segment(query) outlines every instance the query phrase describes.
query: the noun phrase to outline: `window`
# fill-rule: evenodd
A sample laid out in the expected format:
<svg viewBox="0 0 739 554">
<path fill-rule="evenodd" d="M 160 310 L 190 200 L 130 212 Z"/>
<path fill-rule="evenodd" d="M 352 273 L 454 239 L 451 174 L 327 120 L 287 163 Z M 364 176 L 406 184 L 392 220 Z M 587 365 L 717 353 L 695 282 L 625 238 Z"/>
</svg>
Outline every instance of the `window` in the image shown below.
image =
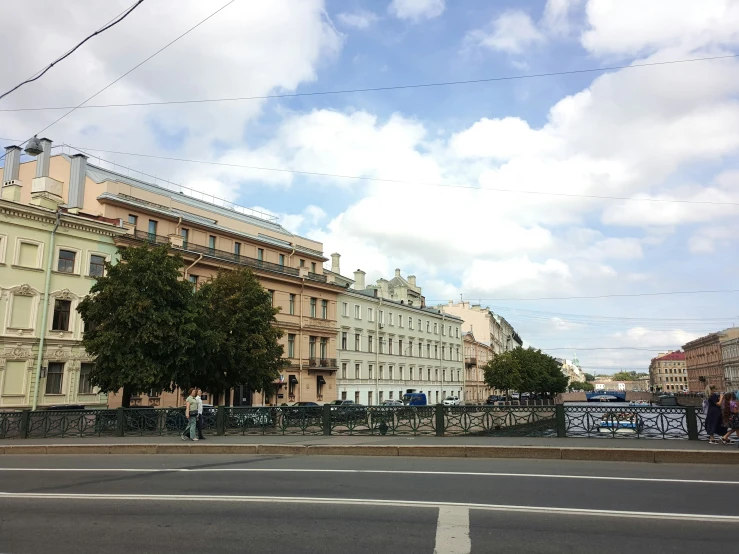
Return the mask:
<svg viewBox="0 0 739 554">
<path fill-rule="evenodd" d="M 399 327 L 403 328 L 403 316 L 399 314 L 398 317 L 398 323 Z"/>
<path fill-rule="evenodd" d="M 357 390 L 355 393 L 355 397 L 354 402 L 355 404 L 359 404 L 360 400 L 360 394 Z"/>
<path fill-rule="evenodd" d="M 378 400 L 380 404 L 382 404 L 384 395 L 384 391 L 379 391 L 379 398 Z"/>
<path fill-rule="evenodd" d="M 341 348 L 342 350 L 346 350 L 347 348 L 347 332 L 342 332 L 341 344 Z"/>
<path fill-rule="evenodd" d="M 361 307 L 358 305 L 354 305 L 354 318 L 357 319 L 361 319 Z"/>
<path fill-rule="evenodd" d="M 135 226 L 137 225 L 138 217 L 137 215 L 129 214 L 128 217 L 128 223 L 131 224 Z"/>
<path fill-rule="evenodd" d="M 384 377 L 384 367 L 385 366 L 381 365 L 379 367 L 379 379 L 381 379 L 381 381 Z"/>
<path fill-rule="evenodd" d="M 392 391 L 390 391 L 389 394 L 389 400 L 393 400 L 393 396 L 394 392 Z"/>
<path fill-rule="evenodd" d="M 322 319 L 328 319 L 328 301 L 326 300 L 322 300 Z"/>
<path fill-rule="evenodd" d="M 237 257 L 241 255 L 241 243 L 239 242 L 234 242 L 234 253 Z"/>
<path fill-rule="evenodd" d="M 368 351 L 369 353 L 373 353 L 374 349 L 373 343 L 374 337 L 375 336 L 369 335 L 368 338 Z"/>
<path fill-rule="evenodd" d="M 404 355 L 403 346 L 403 342 L 404 341 L 400 340 L 398 342 L 398 351 L 399 355 L 403 356 Z"/>
<path fill-rule="evenodd" d="M 367 308 L 367 318 L 369 322 L 374 322 L 374 312 L 373 308 Z"/>
<path fill-rule="evenodd" d="M 288 334 L 288 357 L 290 358 L 294 358 L 295 356 L 295 343 L 296 335 L 294 334 Z"/>
<path fill-rule="evenodd" d="M 158 223 L 156 220 L 149 220 L 148 225 L 148 239 L 151 241 L 155 241 L 156 239 Z"/>
<path fill-rule="evenodd" d="M 289 297 L 289 314 L 291 315 L 295 315 L 295 305 L 296 295 L 294 294 L 290 294 Z"/>
<path fill-rule="evenodd" d="M 310 317 L 314 318 L 316 317 L 317 303 L 317 299 L 315 298 L 310 298 Z"/>
<path fill-rule="evenodd" d="M 198 280 L 198 276 L 192 274 L 187 276 L 189 281 L 192 285 L 193 290 L 197 289 Z"/>
<path fill-rule="evenodd" d="M 431 370 L 429 367 L 427 370 L 427 380 L 430 381 L 431 381 Z"/>
<path fill-rule="evenodd" d="M 274 291 L 272 290 L 267 290 L 269 297 L 271 306 L 274 306 Z"/>
<path fill-rule="evenodd" d="M 441 328 L 441 332 L 443 337 L 444 336 L 446 335 L 445 331 L 445 327 L 442 323 Z"/>
<path fill-rule="evenodd" d="M 459 328 L 455 328 L 455 338 L 459 338 Z"/>
<path fill-rule="evenodd" d="M 316 273 L 316 264 L 315 262 L 311 262 L 311 271 L 312 273 Z"/>
<path fill-rule="evenodd" d="M 189 240 L 189 229 L 187 229 L 183 228 L 182 230 L 181 228 L 181 236 L 183 240 L 183 248 L 187 248 Z"/>
<path fill-rule="evenodd" d="M 392 326 L 394 325 L 394 320 L 393 313 L 391 312 L 389 312 L 389 318 L 388 316 L 389 325 Z"/>
<path fill-rule="evenodd" d="M 378 340 L 379 348 L 379 353 L 382 354 L 384 353 L 384 340 L 381 336 Z"/>
<path fill-rule="evenodd" d="M 368 391 L 368 405 L 372 405 L 372 401 L 373 395 L 372 391 Z"/>
<path fill-rule="evenodd" d="M 347 393 L 346 391 L 342 391 L 341 395 L 341 399 L 344 400 L 348 399 L 347 398 Z"/>
<path fill-rule="evenodd" d="M 412 367 L 410 368 L 409 369 L 409 379 L 412 380 L 413 380 L 414 376 L 413 377 L 414 371 Z"/>
<path fill-rule="evenodd" d="M 342 363 L 342 379 L 346 379 L 347 377 L 347 363 Z M 344 395 L 347 393 L 343 393 Z M 345 399 L 345 395 L 343 398 Z"/>
<path fill-rule="evenodd" d="M 58 268 L 58 272 L 65 273 L 75 273 L 75 266 L 76 252 L 68 250 L 60 250 L 59 253 Z"/>
<path fill-rule="evenodd" d="M 209 239 L 209 249 L 212 254 L 215 250 L 216 246 L 216 237 L 210 234 Z"/>
<path fill-rule="evenodd" d="M 40 244 L 23 241 L 19 243 L 17 254 L 17 265 L 30 268 L 41 268 L 41 261 L 38 254 L 42 253 L 42 249 L 39 248 Z"/>
<path fill-rule="evenodd" d="M 388 352 L 391 356 L 393 353 L 393 340 L 391 337 L 388 342 L 389 348 L 388 347 Z"/>
<path fill-rule="evenodd" d="M 412 358 L 413 354 L 413 344 L 412 340 L 409 344 L 409 354 Z M 410 320 L 408 321 L 413 321 L 411 320 Z"/>
<path fill-rule="evenodd" d="M 322 337 L 320 340 L 320 356 L 322 360 L 326 359 L 328 355 L 328 338 Z"/>
<path fill-rule="evenodd" d="M 379 310 L 378 315 L 379 313 L 379 323 L 380 325 L 384 325 L 384 312 L 383 310 Z"/>
<path fill-rule="evenodd" d="M 57 331 L 68 331 L 69 329 L 71 306 L 71 301 L 67 300 L 59 300 L 55 300 L 52 326 L 52 330 Z"/>
<path fill-rule="evenodd" d="M 427 321 L 426 328 L 426 332 L 429 333 L 430 333 L 430 323 L 431 322 Z"/>
<path fill-rule="evenodd" d="M 62 386 L 64 370 L 64 363 L 52 362 L 48 364 L 45 394 L 62 394 Z"/>
<path fill-rule="evenodd" d="M 304 259 L 300 259 L 299 264 L 300 267 L 304 267 L 305 265 L 305 261 Z"/>
<path fill-rule="evenodd" d="M 389 379 L 392 380 L 393 378 L 393 366 L 389 366 Z"/>
<path fill-rule="evenodd" d="M 459 347 L 456 347 L 456 361 L 461 361 L 459 349 Z"/>
<path fill-rule="evenodd" d="M 342 302 L 342 315 L 343 317 L 347 317 L 348 315 L 348 303 L 346 302 Z"/>
<path fill-rule="evenodd" d="M 446 347 L 444 346 L 442 346 L 442 360 L 445 360 L 446 358 Z"/>
<path fill-rule="evenodd" d="M 404 369 L 401 365 L 401 367 L 399 367 L 399 379 L 402 380 L 403 380 L 404 374 Z"/>
<path fill-rule="evenodd" d="M 434 334 L 438 334 L 438 323 L 434 323 Z"/>
<path fill-rule="evenodd" d="M 257 251 L 257 258 L 259 261 L 263 261 L 264 259 L 264 249 L 260 248 L 258 248 Z"/>
<path fill-rule="evenodd" d="M 285 264 L 285 258 L 284 254 L 279 254 L 279 265 L 284 266 Z"/>
<path fill-rule="evenodd" d="M 409 317 L 408 320 L 408 326 L 410 330 L 412 330 L 414 329 L 414 325 L 413 321 L 414 321 L 412 317 Z"/>
<path fill-rule="evenodd" d="M 309 358 L 315 358 L 316 356 L 316 347 L 317 337 L 313 336 L 309 336 Z"/>
<path fill-rule="evenodd" d="M 438 359 L 438 345 L 434 345 L 434 358 L 437 359 Z"/>
<path fill-rule="evenodd" d="M 355 336 L 354 346 L 354 350 L 358 352 L 359 351 L 361 350 L 361 339 L 360 334 L 356 333 Z"/>
<path fill-rule="evenodd" d="M 79 394 L 93 394 L 93 389 L 90 378 L 90 374 L 94 368 L 94 364 L 90 363 L 82 363 L 80 371 L 78 391 Z M 47 381 L 47 387 L 48 385 L 48 379 Z"/>
<path fill-rule="evenodd" d="M 422 321 L 420 318 L 417 320 L 418 326 L 418 330 L 421 331 L 422 331 Z"/>
<path fill-rule="evenodd" d="M 435 368 L 435 380 L 437 380 L 438 382 L 439 376 L 439 369 L 437 368 Z"/>
<path fill-rule="evenodd" d="M 102 256 L 98 255 L 92 254 L 90 258 L 89 276 L 94 277 L 101 277 L 104 275 L 106 258 Z"/>
<path fill-rule="evenodd" d="M 355 365 L 355 379 L 360 379 L 361 366 L 362 365 L 358 363 L 356 364 Z"/>
<path fill-rule="evenodd" d="M 368 367 L 368 373 L 369 379 L 373 379 L 373 366 L 371 363 Z"/>
</svg>

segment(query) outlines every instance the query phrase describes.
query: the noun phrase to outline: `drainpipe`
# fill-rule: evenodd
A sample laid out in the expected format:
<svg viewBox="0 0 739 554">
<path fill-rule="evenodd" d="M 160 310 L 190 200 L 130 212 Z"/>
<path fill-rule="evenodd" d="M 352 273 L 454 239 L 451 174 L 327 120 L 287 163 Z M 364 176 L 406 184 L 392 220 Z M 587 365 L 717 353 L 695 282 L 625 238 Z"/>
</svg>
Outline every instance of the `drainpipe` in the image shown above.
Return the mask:
<svg viewBox="0 0 739 554">
<path fill-rule="evenodd" d="M 377 313 L 375 316 L 375 336 L 376 340 L 375 349 L 376 358 L 375 369 L 375 399 L 379 404 L 379 348 L 380 344 L 379 329 L 379 313 L 382 306 L 382 297 L 380 297 L 379 307 L 377 309 Z"/>
<path fill-rule="evenodd" d="M 298 347 L 299 359 L 299 369 L 300 381 L 302 382 L 304 378 L 302 373 L 303 363 L 302 347 L 303 341 L 303 311 L 304 295 L 305 277 L 303 277 L 301 286 L 300 303 Z M 298 387 L 298 397 L 296 401 L 300 401 L 302 396 L 299 392 L 301 387 Z"/>
<path fill-rule="evenodd" d="M 49 298 L 51 282 L 51 275 L 53 264 L 53 255 L 55 247 L 56 233 L 60 225 L 61 219 L 61 211 L 57 211 L 54 226 L 51 232 L 49 251 L 45 276 L 44 303 L 44 309 L 42 313 L 41 330 L 38 355 L 37 356 L 35 376 L 35 387 L 32 405 L 32 411 L 36 411 L 40 384 L 41 367 L 45 345 L 45 337 L 47 330 L 49 306 Z"/>
<path fill-rule="evenodd" d="M 178 219 L 178 221 L 175 232 L 177 234 L 179 234 L 180 230 L 180 228 L 183 218 L 180 216 Z"/>
<path fill-rule="evenodd" d="M 199 254 L 199 257 L 189 266 L 185 269 L 184 274 L 184 279 L 187 280 L 188 276 L 190 270 L 202 260 L 204 256 L 203 254 Z"/>
</svg>

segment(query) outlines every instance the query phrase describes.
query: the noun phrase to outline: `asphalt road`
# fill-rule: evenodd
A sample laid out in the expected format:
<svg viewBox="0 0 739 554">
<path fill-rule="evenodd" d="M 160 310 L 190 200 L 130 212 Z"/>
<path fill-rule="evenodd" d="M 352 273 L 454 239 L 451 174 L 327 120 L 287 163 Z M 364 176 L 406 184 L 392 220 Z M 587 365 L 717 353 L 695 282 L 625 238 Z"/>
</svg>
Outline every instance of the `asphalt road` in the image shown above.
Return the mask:
<svg viewBox="0 0 739 554">
<path fill-rule="evenodd" d="M 117 552 L 276 552 L 367 553 L 388 552 L 453 554 L 512 551 L 586 553 L 637 552 L 702 552 L 706 544 L 719 551 L 734 551 L 736 543 L 732 530 L 739 521 L 739 475 L 727 466 L 666 465 L 517 460 L 428 459 L 308 457 L 244 457 L 210 456 L 76 456 L 0 457 L 0 553 L 73 552 L 77 554 Z"/>
</svg>

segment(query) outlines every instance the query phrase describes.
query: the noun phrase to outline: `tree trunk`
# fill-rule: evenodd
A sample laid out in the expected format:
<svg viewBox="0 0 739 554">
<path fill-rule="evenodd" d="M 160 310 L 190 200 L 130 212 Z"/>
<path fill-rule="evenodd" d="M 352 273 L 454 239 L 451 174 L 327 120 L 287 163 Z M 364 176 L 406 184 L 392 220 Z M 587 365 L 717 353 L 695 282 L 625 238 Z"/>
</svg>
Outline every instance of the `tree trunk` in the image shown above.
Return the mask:
<svg viewBox="0 0 739 554">
<path fill-rule="evenodd" d="M 226 407 L 230 407 L 231 405 L 232 389 L 230 388 L 226 388 L 224 392 L 224 406 Z"/>
<path fill-rule="evenodd" d="M 126 408 L 130 408 L 131 399 L 132 395 L 132 388 L 128 385 L 124 385 L 122 392 L 122 407 Z"/>
</svg>

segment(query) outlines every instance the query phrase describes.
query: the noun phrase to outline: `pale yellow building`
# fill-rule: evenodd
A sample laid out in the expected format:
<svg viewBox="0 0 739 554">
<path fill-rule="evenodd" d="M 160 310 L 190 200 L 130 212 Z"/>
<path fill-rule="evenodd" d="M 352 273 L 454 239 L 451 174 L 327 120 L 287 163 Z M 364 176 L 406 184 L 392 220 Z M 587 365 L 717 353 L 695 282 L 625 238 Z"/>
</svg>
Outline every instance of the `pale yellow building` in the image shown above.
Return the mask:
<svg viewBox="0 0 739 554">
<path fill-rule="evenodd" d="M 491 346 L 482 342 L 477 341 L 473 333 L 470 331 L 463 334 L 465 370 L 465 388 L 464 401 L 470 403 L 484 403 L 493 391 L 487 384 L 484 377 L 484 368 L 495 355 Z"/>
</svg>

